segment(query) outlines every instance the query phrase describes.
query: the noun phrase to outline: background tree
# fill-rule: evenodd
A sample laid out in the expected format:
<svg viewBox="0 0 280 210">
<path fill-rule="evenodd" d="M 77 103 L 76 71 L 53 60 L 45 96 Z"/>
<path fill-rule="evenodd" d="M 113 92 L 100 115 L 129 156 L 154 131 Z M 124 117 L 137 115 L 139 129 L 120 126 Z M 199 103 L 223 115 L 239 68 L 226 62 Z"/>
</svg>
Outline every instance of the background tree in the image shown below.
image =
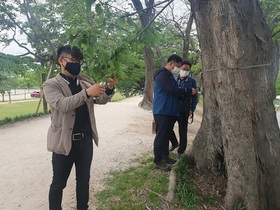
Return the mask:
<svg viewBox="0 0 280 210">
<path fill-rule="evenodd" d="M 28 54 L 34 56 L 44 69 L 44 73 L 46 76 L 50 59 L 55 57 L 55 51 L 56 47 L 62 44 L 68 43 L 79 46 L 83 51 L 85 55 L 85 64 L 82 72 L 97 82 L 105 80 L 109 76 L 117 76 L 120 80 L 129 81 L 129 83 L 119 82 L 117 88 L 123 93 L 127 93 L 127 89 L 135 89 L 135 85 L 142 79 L 144 73 L 147 83 L 145 86 L 148 92 L 146 93 L 141 106 L 150 109 L 152 104 L 153 92 L 153 74 L 155 66 L 160 67 L 170 52 L 163 48 L 166 42 L 166 47 L 170 47 L 166 40 L 158 38 L 166 33 L 165 28 L 160 29 L 159 24 L 154 22 L 156 17 L 154 13 L 156 6 L 153 1 L 146 2 L 146 8 L 143 8 L 141 2 L 134 1 L 135 5 L 129 4 L 125 4 L 122 9 L 112 6 L 113 1 L 86 1 L 82 0 L 78 1 L 70 0 L 66 2 L 62 1 L 49 0 L 44 2 L 32 0 L 16 1 L 12 5 L 6 0 L 1 1 L 0 17 L 3 21 L 0 23 L 4 33 L 0 37 L 2 42 L 8 44 L 13 41 L 26 50 Z M 161 64 L 156 60 L 152 59 L 153 51 L 160 52 L 159 43 L 161 44 L 160 48 L 169 53 L 160 56 Z M 27 38 L 27 42 L 20 42 L 17 38 L 18 33 L 24 34 Z M 177 50 L 182 44 L 170 36 L 168 42 L 174 43 L 178 43 Z M 164 1 L 157 4 L 164 5 L 159 12 L 165 9 L 170 2 Z M 138 10 L 132 15 L 128 14 L 126 10 L 131 10 L 137 6 Z M 138 60 L 137 64 L 132 65 L 132 61 Z M 142 18 L 134 18 L 138 13 Z M 138 77 L 131 77 L 132 73 Z M 7 31 L 13 31 L 12 35 Z"/>
<path fill-rule="evenodd" d="M 272 37 L 275 42 L 278 42 L 278 46 L 279 48 L 280 36 L 280 12 L 279 14 L 280 6 L 280 0 L 260 0 L 261 5 L 269 27 L 272 31 Z"/>
<path fill-rule="evenodd" d="M 34 59 L 33 59 L 29 57 L 22 58 L 17 56 L 8 55 L 1 53 L 0 54 L 0 64 L 1 62 L 0 71 L 0 89 L 2 96 L 2 101 L 4 101 L 4 96 L 5 90 L 9 95 L 9 100 L 11 103 L 11 98 L 10 94 L 12 89 L 15 89 L 19 87 L 24 88 L 36 87 L 40 87 L 37 82 L 37 84 L 33 81 L 29 86 L 26 84 L 20 82 L 21 79 L 27 76 L 27 73 L 33 70 L 35 74 L 37 69 L 38 69 L 38 64 L 34 63 Z"/>
<path fill-rule="evenodd" d="M 0 24 L 2 29 L 0 37 L 1 42 L 8 46 L 12 42 L 16 42 L 18 46 L 26 50 L 26 53 L 20 56 L 25 56 L 29 55 L 34 57 L 41 65 L 44 69 L 41 80 L 44 81 L 48 68 L 45 68 L 47 64 L 53 56 L 55 52 L 55 47 L 63 38 L 63 22 L 58 15 L 54 15 L 53 10 L 54 9 L 51 4 L 38 2 L 33 0 L 15 1 L 11 2 L 6 0 L 0 1 Z M 19 40 L 18 32 L 22 36 L 26 37 L 27 39 Z M 44 100 L 44 111 L 47 112 L 47 105 Z"/>
<path fill-rule="evenodd" d="M 197 81 L 199 86 L 203 85 L 202 84 L 201 77 L 201 61 L 199 56 L 200 52 L 197 35 L 195 28 L 194 19 L 195 15 L 194 10 L 190 3 L 187 1 L 182 1 L 180 8 L 184 10 L 179 14 L 175 6 L 178 6 L 174 1 L 169 7 L 169 8 L 160 15 L 160 19 L 157 23 L 158 28 L 165 33 L 160 33 L 159 41 L 162 53 L 167 57 L 172 53 L 176 53 L 182 56 L 183 60 L 189 60 L 192 64 L 191 74 Z"/>
<path fill-rule="evenodd" d="M 264 12 L 265 17 L 268 23 L 268 25 L 272 32 L 272 37 L 278 48 L 279 50 L 280 44 L 279 46 L 280 40 L 280 12 L 279 14 L 280 6 L 280 1 L 278 0 L 260 0 L 261 5 Z M 279 73 L 276 82 L 276 95 L 280 95 L 280 78 Z"/>
<path fill-rule="evenodd" d="M 279 159 L 280 149 L 280 133 L 274 110 L 273 101 L 275 97 L 275 85 L 279 64 L 279 59 L 275 45 L 272 40 L 272 34 L 267 25 L 257 0 L 251 1 L 245 0 L 241 1 L 219 0 L 208 1 L 196 0 L 195 6 L 198 35 L 202 54 L 204 93 L 203 120 L 199 131 L 194 141 L 192 153 L 197 168 L 207 171 L 222 173 L 227 176 L 227 189 L 225 199 L 226 209 L 233 209 L 236 205 L 241 204 L 249 210 L 280 209 L 280 163 Z"/>
<path fill-rule="evenodd" d="M 189 60 L 188 56 L 189 52 L 189 48 L 192 43 L 191 42 L 191 33 L 195 27 L 193 27 L 194 19 L 194 12 L 191 8 L 190 3 L 186 2 L 184 2 L 185 10 L 182 14 L 178 14 L 176 10 L 175 8 L 174 10 L 174 3 L 170 5 L 168 10 L 164 11 L 162 15 L 161 16 L 161 20 L 162 24 L 167 25 L 169 25 L 169 30 L 172 29 L 171 32 L 173 34 L 172 38 L 177 37 L 181 40 L 181 43 L 175 46 L 175 52 L 178 54 L 182 55 L 183 60 Z M 193 52 L 195 48 L 193 45 L 192 50 Z"/>
<path fill-rule="evenodd" d="M 153 75 L 155 67 L 154 66 L 154 55 L 152 50 L 151 45 L 145 45 L 143 48 L 143 52 L 145 63 L 145 80 L 144 95 L 143 99 L 139 104 L 139 106 L 146 109 L 150 109 L 152 108 L 153 98 Z M 154 14 L 155 11 L 153 7 L 154 3 L 154 0 L 146 0 L 145 3 L 147 8 L 144 10 L 143 6 L 140 0 L 132 0 L 135 9 L 138 13 L 141 24 L 143 29 L 148 28 L 150 24 L 151 25 Z M 154 30 L 151 26 L 146 32 L 152 34 L 153 34 Z"/>
</svg>

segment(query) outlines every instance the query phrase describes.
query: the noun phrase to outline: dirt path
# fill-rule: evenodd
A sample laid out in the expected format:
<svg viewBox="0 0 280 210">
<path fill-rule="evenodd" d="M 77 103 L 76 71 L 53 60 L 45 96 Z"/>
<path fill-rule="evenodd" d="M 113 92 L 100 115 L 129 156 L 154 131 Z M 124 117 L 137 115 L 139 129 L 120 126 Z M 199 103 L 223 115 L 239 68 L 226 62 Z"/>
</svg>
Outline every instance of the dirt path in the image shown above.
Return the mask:
<svg viewBox="0 0 280 210">
<path fill-rule="evenodd" d="M 5 209 L 14 210 L 19 209 L 26 210 L 35 209 L 48 210 L 48 192 L 52 177 L 51 160 L 51 153 L 46 150 L 46 138 L 47 130 L 50 124 L 50 116 L 37 119 L 29 120 L 4 127 L 0 127 L 0 146 L 1 150 L 0 167 L 0 209 L 7 210 Z M 135 164 L 132 160 L 141 154 L 152 151 L 152 148 L 154 136 L 151 132 L 152 113 L 137 106 L 142 98 L 138 96 L 132 98 L 126 99 L 120 102 L 109 103 L 106 105 L 99 105 L 95 106 L 97 124 L 100 140 L 100 146 L 94 148 L 94 157 L 91 172 L 91 190 L 90 209 L 95 209 L 93 199 L 94 192 L 98 191 L 103 189 L 102 181 L 111 170 L 118 170 L 126 168 Z M 63 210 L 75 209 L 75 178 L 74 174 L 75 170 L 72 170 L 68 183 L 63 195 Z M 200 123 L 200 119 L 196 118 L 194 123 L 189 126 L 189 136 L 192 140 Z"/>
</svg>

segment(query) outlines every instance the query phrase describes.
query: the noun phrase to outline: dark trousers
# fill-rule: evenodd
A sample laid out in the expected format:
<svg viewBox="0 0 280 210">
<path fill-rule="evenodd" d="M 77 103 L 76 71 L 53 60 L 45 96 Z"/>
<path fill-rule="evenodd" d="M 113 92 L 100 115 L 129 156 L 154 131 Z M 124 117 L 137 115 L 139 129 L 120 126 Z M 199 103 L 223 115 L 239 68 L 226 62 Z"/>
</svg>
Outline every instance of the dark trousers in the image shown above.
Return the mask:
<svg viewBox="0 0 280 210">
<path fill-rule="evenodd" d="M 90 170 L 93 154 L 93 145 L 92 138 L 85 138 L 78 141 L 73 141 L 71 150 L 68 156 L 63 155 L 54 153 L 52 155 L 53 177 L 49 192 L 49 210 L 62 210 L 61 204 L 62 202 L 63 189 L 66 187 L 68 177 L 69 177 L 73 164 L 75 164 L 76 174 L 76 188 L 77 210 L 88 210 L 89 190 Z"/>
<path fill-rule="evenodd" d="M 177 118 L 179 129 L 179 137 L 180 145 L 178 149 L 178 153 L 181 154 L 182 154 L 185 152 L 187 145 L 187 140 L 188 122 L 188 116 L 186 112 L 180 112 L 180 116 Z M 172 145 L 175 146 L 178 144 L 178 141 L 176 136 L 173 129 L 171 133 L 169 140 L 170 139 Z M 175 123 L 177 121 L 174 121 L 174 125 Z"/>
<path fill-rule="evenodd" d="M 156 126 L 156 135 L 154 141 L 154 162 L 157 163 L 166 158 L 169 154 L 168 148 L 169 144 L 169 137 L 173 129 L 174 122 L 176 118 L 175 116 L 161 115 L 154 115 L 154 118 Z"/>
</svg>

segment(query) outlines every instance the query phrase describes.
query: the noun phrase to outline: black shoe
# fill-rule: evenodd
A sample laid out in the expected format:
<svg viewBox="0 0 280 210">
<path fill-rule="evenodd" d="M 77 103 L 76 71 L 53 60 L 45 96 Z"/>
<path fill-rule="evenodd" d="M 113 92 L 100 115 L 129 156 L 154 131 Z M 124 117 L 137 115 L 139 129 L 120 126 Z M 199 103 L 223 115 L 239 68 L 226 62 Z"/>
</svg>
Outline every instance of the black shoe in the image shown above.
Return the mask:
<svg viewBox="0 0 280 210">
<path fill-rule="evenodd" d="M 162 160 L 157 163 L 156 164 L 155 162 L 156 166 L 155 168 L 160 170 L 166 172 L 171 170 L 171 168 L 167 163 L 165 160 Z"/>
<path fill-rule="evenodd" d="M 169 151 L 172 151 L 178 147 L 179 147 L 179 144 L 178 144 L 174 146 L 172 145 L 169 149 Z"/>
<path fill-rule="evenodd" d="M 164 159 L 168 165 L 174 165 L 177 161 L 168 157 Z"/>
</svg>

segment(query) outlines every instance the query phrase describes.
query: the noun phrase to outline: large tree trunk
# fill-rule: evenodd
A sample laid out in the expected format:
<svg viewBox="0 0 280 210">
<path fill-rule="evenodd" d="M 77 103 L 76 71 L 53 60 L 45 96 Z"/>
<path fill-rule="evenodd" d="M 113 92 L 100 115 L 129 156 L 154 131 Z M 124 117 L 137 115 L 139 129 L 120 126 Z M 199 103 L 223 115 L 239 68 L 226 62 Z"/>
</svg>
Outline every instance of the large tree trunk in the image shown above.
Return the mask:
<svg viewBox="0 0 280 210">
<path fill-rule="evenodd" d="M 145 109 L 151 110 L 152 109 L 153 99 L 153 83 L 154 65 L 153 52 L 151 47 L 146 47 L 143 49 L 143 53 L 145 61 L 145 80 L 144 95 L 142 100 L 139 104 L 139 106 Z M 143 11 L 143 7 L 141 1 L 139 0 L 132 0 L 132 2 L 135 8 L 139 13 L 139 15 L 141 23 L 143 29 L 148 25 L 154 16 L 154 10 L 152 7 L 154 3 L 154 0 L 145 0 L 146 7 L 150 7 L 150 8 Z M 150 30 L 152 30 L 151 27 Z"/>
<path fill-rule="evenodd" d="M 257 0 L 197 0 L 195 5 L 196 13 L 196 21 L 202 56 L 204 88 L 204 108 L 202 124 L 194 142 L 191 153 L 198 169 L 217 171 L 226 173 L 228 179 L 225 200 L 226 209 L 233 209 L 234 205 L 242 204 L 249 210 L 273 210 L 280 209 L 280 133 L 273 104 L 275 96 L 275 82 L 279 66 L 274 45 L 271 38 L 271 34 L 264 19 Z"/>
</svg>

